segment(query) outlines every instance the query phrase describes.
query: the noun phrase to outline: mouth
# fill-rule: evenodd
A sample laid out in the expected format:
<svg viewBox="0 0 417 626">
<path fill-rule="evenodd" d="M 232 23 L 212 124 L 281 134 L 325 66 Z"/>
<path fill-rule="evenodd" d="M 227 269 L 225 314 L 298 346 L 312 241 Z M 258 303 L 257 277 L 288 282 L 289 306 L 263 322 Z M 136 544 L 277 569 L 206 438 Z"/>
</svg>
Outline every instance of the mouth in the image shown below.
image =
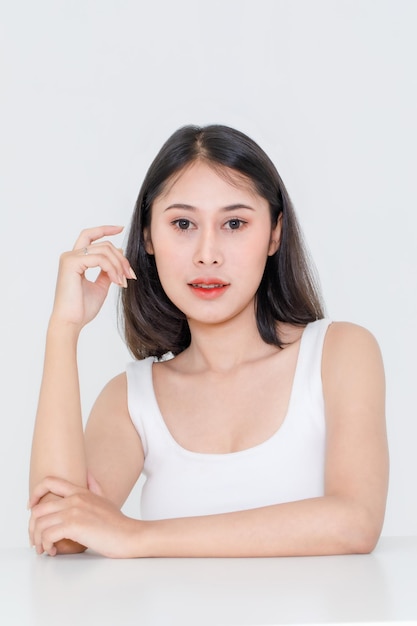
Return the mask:
<svg viewBox="0 0 417 626">
<path fill-rule="evenodd" d="M 218 289 L 224 287 L 228 286 L 227 285 L 223 283 L 189 283 L 191 287 L 198 289 Z"/>
<path fill-rule="evenodd" d="M 207 299 L 211 299 L 216 298 L 220 296 L 227 290 L 231 283 L 224 283 L 217 278 L 209 278 L 201 279 L 197 278 L 195 281 L 188 283 L 189 286 L 193 293 L 200 298 Z"/>
</svg>

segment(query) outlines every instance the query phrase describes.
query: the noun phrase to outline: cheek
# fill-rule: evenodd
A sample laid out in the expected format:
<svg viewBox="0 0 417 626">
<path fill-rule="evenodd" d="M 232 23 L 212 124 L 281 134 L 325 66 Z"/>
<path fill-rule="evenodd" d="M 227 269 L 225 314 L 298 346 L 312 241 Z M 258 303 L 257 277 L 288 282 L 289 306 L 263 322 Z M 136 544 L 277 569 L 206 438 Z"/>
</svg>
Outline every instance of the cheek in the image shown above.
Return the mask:
<svg viewBox="0 0 417 626">
<path fill-rule="evenodd" d="M 260 268 L 264 268 L 267 260 L 270 246 L 270 242 L 263 237 L 248 243 L 244 250 L 239 250 L 237 255 L 242 265 L 246 268 L 255 272 L 258 272 Z"/>
<path fill-rule="evenodd" d="M 186 251 L 183 246 L 174 245 L 168 240 L 166 241 L 159 241 L 158 244 L 153 246 L 156 265 L 165 271 L 169 271 L 171 267 L 176 266 L 183 265 L 185 260 L 187 257 Z"/>
<path fill-rule="evenodd" d="M 159 279 L 164 290 L 169 297 L 173 292 L 174 294 L 177 285 L 184 273 L 184 269 L 186 265 L 185 261 L 177 248 L 173 251 L 167 247 L 159 246 L 155 248 L 155 261 Z"/>
</svg>

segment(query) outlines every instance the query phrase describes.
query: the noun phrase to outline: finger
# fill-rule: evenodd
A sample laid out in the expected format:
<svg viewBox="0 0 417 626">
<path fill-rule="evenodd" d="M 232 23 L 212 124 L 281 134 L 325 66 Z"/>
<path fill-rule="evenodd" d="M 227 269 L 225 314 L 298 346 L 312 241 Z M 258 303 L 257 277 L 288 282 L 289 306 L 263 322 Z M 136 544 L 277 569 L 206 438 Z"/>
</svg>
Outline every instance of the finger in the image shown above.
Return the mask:
<svg viewBox="0 0 417 626">
<path fill-rule="evenodd" d="M 40 501 L 39 503 L 34 505 L 30 510 L 31 513 L 28 526 L 28 531 L 29 535 L 30 543 L 33 547 L 35 544 L 35 532 L 36 526 L 39 518 L 48 513 L 52 512 L 52 508 L 49 504 L 53 504 L 57 502 L 61 503 L 65 500 L 60 497 L 56 496 L 49 491 Z M 29 502 L 28 506 L 31 504 Z"/>
<path fill-rule="evenodd" d="M 54 524 L 62 523 L 60 512 L 56 513 L 50 513 L 39 518 L 37 520 L 34 514 L 31 520 L 31 532 L 30 530 L 31 545 L 34 546 L 37 553 L 42 554 L 45 550 L 49 553 L 53 546 L 48 544 L 45 536 L 44 535 L 46 530 Z"/>
<path fill-rule="evenodd" d="M 37 548 L 39 547 L 42 552 L 44 551 L 51 556 L 55 556 L 57 553 L 57 549 L 56 545 L 60 543 L 62 550 L 62 542 L 67 543 L 72 543 L 73 541 L 69 535 L 73 534 L 66 523 L 58 522 L 55 524 L 51 525 L 42 532 L 41 542 Z"/>
<path fill-rule="evenodd" d="M 131 278 L 130 274 L 126 275 L 128 273 L 122 262 L 110 252 L 108 250 L 96 249 L 92 245 L 90 248 L 90 252 L 85 259 L 83 257 L 80 269 L 83 274 L 87 269 L 100 268 L 101 271 L 94 282 L 99 286 L 105 286 L 107 290 L 110 282 L 112 282 L 119 286 L 127 287 L 127 278 Z M 127 267 L 129 265 L 126 260 Z M 107 275 L 108 280 L 105 280 Z"/>
<path fill-rule="evenodd" d="M 79 508 L 82 503 L 79 498 L 80 494 L 78 491 L 74 496 L 66 498 L 58 497 L 52 500 L 47 501 L 43 500 L 40 504 L 33 506 L 29 527 L 30 544 L 35 548 L 38 554 L 45 552 L 52 556 L 58 553 L 63 554 L 70 554 L 76 552 L 84 552 L 85 546 L 78 544 L 71 539 L 79 525 L 77 521 L 79 512 Z M 58 539 L 51 539 L 49 535 L 50 528 L 57 527 L 61 528 L 61 534 L 54 534 Z M 82 492 L 89 492 L 83 488 Z"/>
<path fill-rule="evenodd" d="M 63 253 L 60 259 L 60 273 L 65 274 L 67 270 L 74 270 L 82 277 L 88 269 L 92 269 L 99 268 L 108 275 L 110 281 L 118 285 L 124 286 L 129 266 L 127 259 L 124 259 L 120 254 L 116 255 L 114 247 L 102 245 L 89 246 L 89 253 L 85 254 L 82 249 Z"/>
<path fill-rule="evenodd" d="M 37 553 L 41 555 L 44 551 L 53 556 L 58 552 L 58 546 L 55 545 L 57 541 L 61 543 L 59 547 L 65 553 L 69 547 L 62 544 L 62 540 L 66 540 L 71 542 L 71 532 L 74 532 L 74 515 L 78 511 L 71 498 L 57 498 L 57 499 L 40 503 L 32 509 L 32 516 L 30 522 L 30 537 L 31 545 L 35 547 Z M 61 528 L 61 534 L 54 533 L 55 540 L 50 538 L 50 529 L 54 527 Z"/>
<path fill-rule="evenodd" d="M 101 226 L 84 229 L 80 234 L 76 241 L 73 249 L 75 250 L 79 248 L 87 247 L 88 246 L 95 241 L 101 238 L 106 236 L 110 236 L 118 234 L 123 230 L 124 226 L 108 225 L 103 225 Z"/>
<path fill-rule="evenodd" d="M 76 507 L 70 506 L 66 508 L 61 509 L 40 518 L 35 525 L 34 538 L 34 543 L 36 550 L 39 554 L 46 552 L 52 556 L 58 553 L 67 554 L 84 551 L 87 545 L 79 543 L 79 539 L 81 538 L 82 528 L 85 521 L 85 513 Z"/>
<path fill-rule="evenodd" d="M 36 533 L 36 528 L 39 527 L 39 520 L 49 515 L 63 511 L 66 507 L 66 499 L 59 497 L 57 497 L 51 500 L 44 500 L 38 504 L 35 504 L 32 509 L 28 528 L 30 541 L 31 545 L 35 545 L 36 541 L 35 537 Z"/>
<path fill-rule="evenodd" d="M 124 255 L 122 250 L 117 248 L 109 241 L 106 240 L 101 242 L 95 243 L 81 249 L 77 249 L 73 252 L 76 256 L 77 262 L 81 262 L 80 270 L 85 271 L 85 269 L 99 266 L 100 268 L 108 273 L 112 281 L 125 287 L 127 286 L 126 279 L 136 279 L 136 276 L 127 259 Z"/>
<path fill-rule="evenodd" d="M 28 503 L 29 509 L 39 503 L 40 499 L 48 493 L 52 493 L 58 496 L 65 497 L 75 494 L 84 489 L 84 488 L 63 479 L 56 477 L 46 477 L 36 486 L 31 495 Z"/>
<path fill-rule="evenodd" d="M 122 278 L 126 277 L 127 279 L 136 278 L 128 260 L 124 255 L 123 250 L 114 246 L 112 242 L 107 240 L 100 242 L 91 244 L 90 246 L 82 249 L 82 256 L 103 255 L 109 258 L 114 264 L 115 268 L 118 268 L 118 273 Z M 85 262 L 88 260 L 83 257 L 83 261 Z"/>
<path fill-rule="evenodd" d="M 57 552 L 56 546 L 56 542 L 67 538 L 68 533 L 65 529 L 65 525 L 59 516 L 50 516 L 43 525 L 41 525 L 36 530 L 34 547 L 38 555 L 45 552 L 51 556 L 55 556 Z M 56 540 L 52 538 L 56 536 Z"/>
</svg>

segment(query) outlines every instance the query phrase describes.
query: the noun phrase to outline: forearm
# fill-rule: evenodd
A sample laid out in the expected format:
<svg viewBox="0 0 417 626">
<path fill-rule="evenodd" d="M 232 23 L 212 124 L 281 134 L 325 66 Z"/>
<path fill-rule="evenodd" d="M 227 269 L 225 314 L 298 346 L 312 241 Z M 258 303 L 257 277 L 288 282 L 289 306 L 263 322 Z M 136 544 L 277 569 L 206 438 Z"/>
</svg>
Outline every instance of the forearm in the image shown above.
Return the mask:
<svg viewBox="0 0 417 626">
<path fill-rule="evenodd" d="M 47 475 L 59 476 L 79 485 L 86 485 L 87 476 L 80 399 L 76 350 L 77 350 L 78 331 L 74 325 L 50 322 L 47 335 L 44 369 L 33 437 L 30 471 L 30 492 Z"/>
<path fill-rule="evenodd" d="M 373 549 L 379 536 L 380 524 L 364 507 L 347 499 L 327 496 L 320 498 L 294 502 L 245 511 L 202 517 L 163 520 L 145 523 L 144 531 L 146 556 L 158 557 L 256 557 L 325 555 L 369 552 Z"/>
</svg>

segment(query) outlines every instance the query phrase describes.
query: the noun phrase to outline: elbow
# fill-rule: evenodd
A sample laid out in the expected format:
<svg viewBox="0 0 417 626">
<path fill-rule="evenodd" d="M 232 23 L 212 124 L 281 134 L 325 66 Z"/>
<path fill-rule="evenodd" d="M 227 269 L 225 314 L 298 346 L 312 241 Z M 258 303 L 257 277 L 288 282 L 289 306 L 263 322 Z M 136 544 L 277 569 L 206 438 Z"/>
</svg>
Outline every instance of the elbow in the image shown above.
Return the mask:
<svg viewBox="0 0 417 626">
<path fill-rule="evenodd" d="M 368 554 L 372 553 L 378 543 L 380 532 L 370 531 L 366 532 L 358 533 L 358 536 L 353 539 L 349 551 L 352 554 Z"/>
<path fill-rule="evenodd" d="M 344 552 L 348 554 L 370 554 L 376 547 L 379 540 L 382 528 L 382 521 L 378 519 L 367 511 L 362 511 L 351 518 L 348 528 L 344 528 Z"/>
</svg>

